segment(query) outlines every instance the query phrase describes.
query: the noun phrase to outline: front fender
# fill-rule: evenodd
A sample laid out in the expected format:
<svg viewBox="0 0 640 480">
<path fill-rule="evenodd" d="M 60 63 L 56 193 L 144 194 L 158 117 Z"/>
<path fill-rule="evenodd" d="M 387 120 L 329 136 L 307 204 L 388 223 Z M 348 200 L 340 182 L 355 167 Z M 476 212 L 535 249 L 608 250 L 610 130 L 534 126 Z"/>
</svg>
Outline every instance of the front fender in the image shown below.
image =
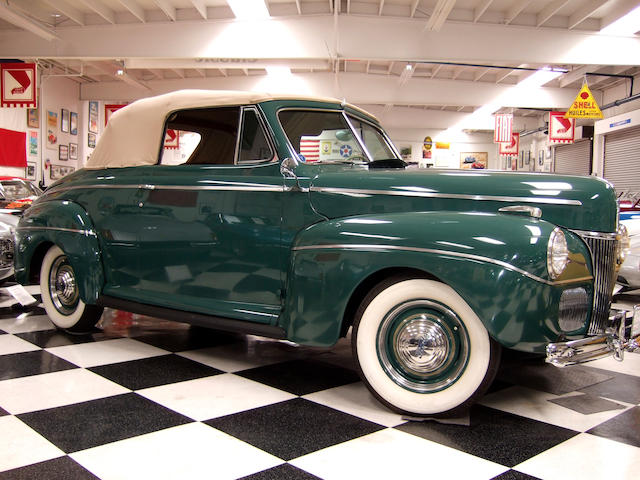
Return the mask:
<svg viewBox="0 0 640 480">
<path fill-rule="evenodd" d="M 571 264 L 559 279 L 551 280 L 547 273 L 547 241 L 555 225 L 545 221 L 516 215 L 438 212 L 418 212 L 359 216 L 332 220 L 316 224 L 299 233 L 295 241 L 288 280 L 286 301 L 282 324 L 293 341 L 329 346 L 339 338 L 347 305 L 359 285 L 379 272 L 406 269 L 418 270 L 451 286 L 462 296 L 481 319 L 493 337 L 508 346 L 531 344 L 533 349 L 548 339 L 556 339 L 560 331 L 556 322 L 558 299 L 565 285 L 591 285 L 590 265 L 587 247 L 576 235 L 565 231 L 571 255 Z"/>
<path fill-rule="evenodd" d="M 36 203 L 25 212 L 16 229 L 15 273 L 17 281 L 25 285 L 37 272 L 39 254 L 51 244 L 58 245 L 66 254 L 76 274 L 81 298 L 84 302 L 90 304 L 95 303 L 102 290 L 104 283 L 104 274 L 98 242 L 93 224 L 87 212 L 79 205 L 73 202 L 60 200 Z"/>
</svg>

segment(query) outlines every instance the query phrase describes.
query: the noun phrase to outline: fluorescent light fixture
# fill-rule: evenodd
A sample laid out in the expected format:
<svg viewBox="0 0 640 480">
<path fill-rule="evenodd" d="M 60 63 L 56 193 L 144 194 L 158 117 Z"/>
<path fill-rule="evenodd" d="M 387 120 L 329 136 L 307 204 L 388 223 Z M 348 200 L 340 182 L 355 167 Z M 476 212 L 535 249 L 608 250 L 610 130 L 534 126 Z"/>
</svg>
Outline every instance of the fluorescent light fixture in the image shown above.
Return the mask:
<svg viewBox="0 0 640 480">
<path fill-rule="evenodd" d="M 533 88 L 540 87 L 551 81 L 561 75 L 567 72 L 566 70 L 553 69 L 549 67 L 545 67 L 538 70 L 534 73 L 528 77 L 517 84 L 517 87 L 529 87 Z"/>
<path fill-rule="evenodd" d="M 293 74 L 292 73 L 289 67 L 279 66 L 267 66 L 266 69 L 268 75 L 274 77 L 283 77 L 290 76 Z"/>
<path fill-rule="evenodd" d="M 269 13 L 264 0 L 226 0 L 232 10 L 236 18 L 240 20 L 255 20 L 266 19 L 270 17 Z"/>
<path fill-rule="evenodd" d="M 627 36 L 633 35 L 640 31 L 640 7 L 637 7 L 619 19 L 615 21 L 606 27 L 600 30 L 600 34 Z"/>
</svg>

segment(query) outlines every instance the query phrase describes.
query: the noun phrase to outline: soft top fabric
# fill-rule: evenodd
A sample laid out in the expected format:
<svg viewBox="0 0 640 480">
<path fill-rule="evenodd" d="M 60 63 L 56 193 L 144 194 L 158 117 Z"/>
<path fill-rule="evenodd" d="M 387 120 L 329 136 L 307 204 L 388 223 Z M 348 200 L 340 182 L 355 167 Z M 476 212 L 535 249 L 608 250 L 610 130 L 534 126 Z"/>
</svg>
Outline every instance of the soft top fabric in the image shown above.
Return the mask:
<svg viewBox="0 0 640 480">
<path fill-rule="evenodd" d="M 161 144 L 165 120 L 170 113 L 181 109 L 254 104 L 270 100 L 307 100 L 342 104 L 340 100 L 331 98 L 278 95 L 250 92 L 202 90 L 182 90 L 170 93 L 138 100 L 115 112 L 111 117 L 95 149 L 84 168 L 90 169 L 115 168 L 156 164 Z"/>
</svg>

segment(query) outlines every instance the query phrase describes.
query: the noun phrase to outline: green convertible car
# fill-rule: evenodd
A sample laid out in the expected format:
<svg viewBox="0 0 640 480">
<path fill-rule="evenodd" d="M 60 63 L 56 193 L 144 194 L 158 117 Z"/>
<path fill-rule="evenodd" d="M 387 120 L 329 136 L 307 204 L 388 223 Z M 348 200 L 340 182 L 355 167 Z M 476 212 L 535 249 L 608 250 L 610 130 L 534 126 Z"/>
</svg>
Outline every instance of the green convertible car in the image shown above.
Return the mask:
<svg viewBox="0 0 640 480">
<path fill-rule="evenodd" d="M 484 392 L 496 373 L 501 347 L 546 354 L 550 363 L 568 365 L 637 348 L 640 312 L 609 312 L 616 269 L 623 260 L 625 233 L 619 229 L 615 194 L 610 184 L 597 178 L 477 171 L 408 169 L 375 118 L 360 109 L 337 100 L 194 90 L 138 100 L 113 115 L 86 167 L 52 185 L 23 216 L 18 227 L 15 262 L 16 278 L 23 284 L 39 282 L 47 313 L 57 327 L 76 333 L 92 329 L 106 306 L 208 327 L 267 336 L 315 346 L 330 346 L 351 331 L 353 352 L 363 380 L 378 399 L 393 410 L 416 416 L 450 415 L 462 411 Z"/>
</svg>

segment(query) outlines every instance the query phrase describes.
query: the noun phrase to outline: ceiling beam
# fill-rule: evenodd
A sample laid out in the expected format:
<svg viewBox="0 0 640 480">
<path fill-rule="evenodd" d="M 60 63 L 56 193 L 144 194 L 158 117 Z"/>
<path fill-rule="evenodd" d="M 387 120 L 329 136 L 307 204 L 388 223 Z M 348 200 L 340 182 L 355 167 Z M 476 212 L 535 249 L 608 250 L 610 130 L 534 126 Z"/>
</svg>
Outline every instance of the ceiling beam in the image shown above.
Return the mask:
<svg viewBox="0 0 640 480">
<path fill-rule="evenodd" d="M 482 70 L 481 70 L 475 74 L 473 82 L 474 81 L 475 83 L 492 70 L 493 69 L 487 68 Z"/>
<path fill-rule="evenodd" d="M 165 0 L 152 0 L 163 12 L 171 21 L 176 22 L 176 9 L 169 1 Z"/>
<path fill-rule="evenodd" d="M 185 29 L 183 22 L 155 22 L 115 25 L 105 28 L 58 27 L 55 33 L 62 41 L 51 44 L 29 33 L 17 31 L 0 31 L 0 58 L 36 57 L 41 58 L 167 58 L 190 59 L 204 58 L 265 60 L 274 58 L 299 60 L 343 58 L 377 61 L 383 60 L 414 63 L 440 61 L 502 65 L 536 64 L 605 65 L 640 65 L 640 38 L 602 35 L 590 35 L 565 29 L 540 29 L 533 27 L 495 25 L 484 23 L 449 22 L 440 32 L 424 31 L 424 20 L 404 17 L 342 15 L 335 28 L 333 16 L 294 16 L 272 18 L 263 22 L 245 22 L 211 21 L 189 22 L 189 28 Z M 256 30 L 260 31 L 260 42 L 247 42 L 246 39 L 256 35 Z M 339 38 L 340 52 L 335 51 L 335 38 Z M 473 38 L 474 42 L 460 42 L 460 38 Z"/>
<path fill-rule="evenodd" d="M 591 16 L 598 10 L 602 7 L 611 2 L 611 0 L 592 0 L 571 14 L 569 18 L 568 28 L 573 29 L 585 20 Z"/>
<path fill-rule="evenodd" d="M 135 0 L 118 0 L 126 9 L 143 23 L 147 22 L 144 10 L 140 4 Z"/>
<path fill-rule="evenodd" d="M 413 18 L 415 15 L 416 10 L 419 5 L 421 0 L 413 0 L 412 5 L 411 3 L 410 18 Z"/>
<path fill-rule="evenodd" d="M 379 0 L 379 4 L 378 13 L 379 16 L 383 14 L 382 13 L 384 6 L 385 0 Z"/>
<path fill-rule="evenodd" d="M 590 65 L 586 65 L 572 70 L 563 75 L 559 79 L 559 84 L 561 88 L 563 88 L 572 83 L 584 77 L 586 73 L 594 70 L 594 67 Z"/>
<path fill-rule="evenodd" d="M 85 26 L 84 18 L 84 14 L 76 8 L 72 6 L 64 0 L 45 0 L 50 6 L 76 23 L 81 26 Z"/>
<path fill-rule="evenodd" d="M 448 17 L 456 2 L 456 0 L 439 0 L 434 8 L 433 12 L 426 25 L 425 30 L 432 31 L 439 31 Z"/>
<path fill-rule="evenodd" d="M 507 11 L 505 15 L 505 24 L 509 24 L 528 6 L 531 2 L 531 0 L 517 0 L 510 10 Z"/>
<path fill-rule="evenodd" d="M 536 21 L 536 26 L 539 27 L 547 21 L 556 13 L 567 4 L 571 0 L 554 0 L 548 4 L 545 8 L 538 13 Z"/>
<path fill-rule="evenodd" d="M 496 79 L 496 83 L 500 83 L 516 71 L 517 70 L 504 70 L 505 73 L 501 74 L 503 75 L 498 75 Z"/>
<path fill-rule="evenodd" d="M 608 12 L 606 16 L 601 19 L 600 30 L 608 26 L 627 14 L 632 10 L 638 7 L 638 2 L 635 0 L 621 0 L 619 3 L 615 4 L 615 8 Z"/>
<path fill-rule="evenodd" d="M 204 20 L 207 20 L 207 8 L 204 2 L 204 0 L 190 0 L 190 1 L 193 6 Z"/>
<path fill-rule="evenodd" d="M 106 6 L 98 0 L 81 0 L 83 3 L 100 16 L 110 24 L 116 24 L 115 16 L 115 12 L 111 9 Z"/>
<path fill-rule="evenodd" d="M 493 0 L 483 0 L 483 2 L 474 9 L 474 23 L 476 23 L 489 7 L 493 2 Z"/>
<path fill-rule="evenodd" d="M 295 0 L 296 5 L 298 13 L 298 15 L 302 15 L 302 11 L 301 7 L 300 0 Z"/>
<path fill-rule="evenodd" d="M 0 18 L 20 28 L 28 31 L 49 42 L 58 38 L 56 34 L 41 24 L 12 9 L 3 3 L 0 3 Z M 15 57 L 10 55 L 5 58 L 13 58 Z"/>
</svg>

